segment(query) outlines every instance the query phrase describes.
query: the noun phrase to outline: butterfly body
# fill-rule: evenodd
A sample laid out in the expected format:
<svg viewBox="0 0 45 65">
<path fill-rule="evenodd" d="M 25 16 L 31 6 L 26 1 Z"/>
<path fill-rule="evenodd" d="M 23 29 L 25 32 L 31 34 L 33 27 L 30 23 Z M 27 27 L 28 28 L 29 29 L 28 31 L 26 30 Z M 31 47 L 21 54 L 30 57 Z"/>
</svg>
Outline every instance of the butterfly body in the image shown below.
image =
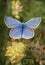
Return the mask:
<svg viewBox="0 0 45 65">
<path fill-rule="evenodd" d="M 22 24 L 22 34 L 23 36 L 23 31 L 26 26 L 23 22 Z"/>
<path fill-rule="evenodd" d="M 41 17 L 38 17 L 30 20 L 25 23 L 22 23 L 15 19 L 11 17 L 7 17 L 7 15 L 4 20 L 4 21 L 8 28 L 12 28 L 11 29 L 9 33 L 9 36 L 12 38 L 17 39 L 22 38 L 29 39 L 34 37 L 34 29 L 36 29 L 40 23 L 41 21 Z"/>
</svg>

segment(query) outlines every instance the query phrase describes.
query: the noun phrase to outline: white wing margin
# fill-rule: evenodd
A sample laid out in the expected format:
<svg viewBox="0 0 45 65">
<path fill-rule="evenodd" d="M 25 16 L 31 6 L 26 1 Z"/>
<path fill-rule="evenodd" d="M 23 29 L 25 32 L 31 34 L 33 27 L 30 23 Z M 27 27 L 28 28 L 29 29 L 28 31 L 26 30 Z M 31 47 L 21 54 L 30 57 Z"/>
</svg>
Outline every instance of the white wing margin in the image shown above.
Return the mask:
<svg viewBox="0 0 45 65">
<path fill-rule="evenodd" d="M 30 28 L 34 29 L 37 28 L 41 21 L 41 17 L 36 17 L 38 18 L 34 18 L 30 20 L 25 23 L 27 27 L 28 26 Z"/>
<path fill-rule="evenodd" d="M 5 16 L 4 21 L 6 25 L 8 28 L 12 28 L 16 27 L 20 24 L 22 23 L 17 20 L 11 17 Z"/>
</svg>

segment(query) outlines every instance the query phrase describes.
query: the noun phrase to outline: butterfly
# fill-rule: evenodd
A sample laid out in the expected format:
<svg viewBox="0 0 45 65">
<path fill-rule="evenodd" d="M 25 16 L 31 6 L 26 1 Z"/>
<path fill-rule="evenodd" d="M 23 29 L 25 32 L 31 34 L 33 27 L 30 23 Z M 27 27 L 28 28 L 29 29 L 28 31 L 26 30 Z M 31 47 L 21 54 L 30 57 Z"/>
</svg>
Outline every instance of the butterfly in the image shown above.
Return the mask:
<svg viewBox="0 0 45 65">
<path fill-rule="evenodd" d="M 34 37 L 35 33 L 34 34 L 34 29 L 36 29 L 40 23 L 41 21 L 41 17 L 37 17 L 27 21 L 26 23 L 22 23 L 19 21 L 11 17 L 7 16 L 4 18 L 4 21 L 7 27 L 12 29 L 10 30 L 9 35 L 9 36 L 14 39 L 18 39 L 22 38 L 29 39 Z"/>
</svg>

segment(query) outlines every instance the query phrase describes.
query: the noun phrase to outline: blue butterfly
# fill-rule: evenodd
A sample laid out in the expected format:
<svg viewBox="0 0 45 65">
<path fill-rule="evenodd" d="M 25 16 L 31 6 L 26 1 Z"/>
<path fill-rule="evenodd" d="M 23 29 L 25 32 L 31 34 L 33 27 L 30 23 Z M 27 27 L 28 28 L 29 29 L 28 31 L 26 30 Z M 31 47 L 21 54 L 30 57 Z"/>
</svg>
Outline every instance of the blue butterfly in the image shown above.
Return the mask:
<svg viewBox="0 0 45 65">
<path fill-rule="evenodd" d="M 9 36 L 14 39 L 25 38 L 25 39 L 29 39 L 34 37 L 34 29 L 36 29 L 40 23 L 41 21 L 41 17 L 34 18 L 30 20 L 25 23 L 22 23 L 15 19 L 11 17 L 6 16 L 4 19 L 4 21 L 7 27 L 12 29 L 10 30 L 9 35 Z"/>
</svg>

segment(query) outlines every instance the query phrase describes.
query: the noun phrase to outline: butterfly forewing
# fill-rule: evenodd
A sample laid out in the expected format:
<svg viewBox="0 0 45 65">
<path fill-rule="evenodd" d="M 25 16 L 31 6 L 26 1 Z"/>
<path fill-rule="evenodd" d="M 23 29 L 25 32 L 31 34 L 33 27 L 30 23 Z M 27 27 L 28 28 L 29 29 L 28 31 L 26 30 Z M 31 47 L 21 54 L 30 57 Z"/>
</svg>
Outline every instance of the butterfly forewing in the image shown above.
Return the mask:
<svg viewBox="0 0 45 65">
<path fill-rule="evenodd" d="M 4 21 L 8 28 L 12 28 L 16 27 L 22 23 L 17 20 L 11 17 L 6 16 L 4 19 Z"/>
<path fill-rule="evenodd" d="M 25 23 L 29 28 L 33 29 L 37 28 L 41 21 L 41 17 L 36 17 L 38 18 L 34 18 L 30 20 Z"/>
</svg>

